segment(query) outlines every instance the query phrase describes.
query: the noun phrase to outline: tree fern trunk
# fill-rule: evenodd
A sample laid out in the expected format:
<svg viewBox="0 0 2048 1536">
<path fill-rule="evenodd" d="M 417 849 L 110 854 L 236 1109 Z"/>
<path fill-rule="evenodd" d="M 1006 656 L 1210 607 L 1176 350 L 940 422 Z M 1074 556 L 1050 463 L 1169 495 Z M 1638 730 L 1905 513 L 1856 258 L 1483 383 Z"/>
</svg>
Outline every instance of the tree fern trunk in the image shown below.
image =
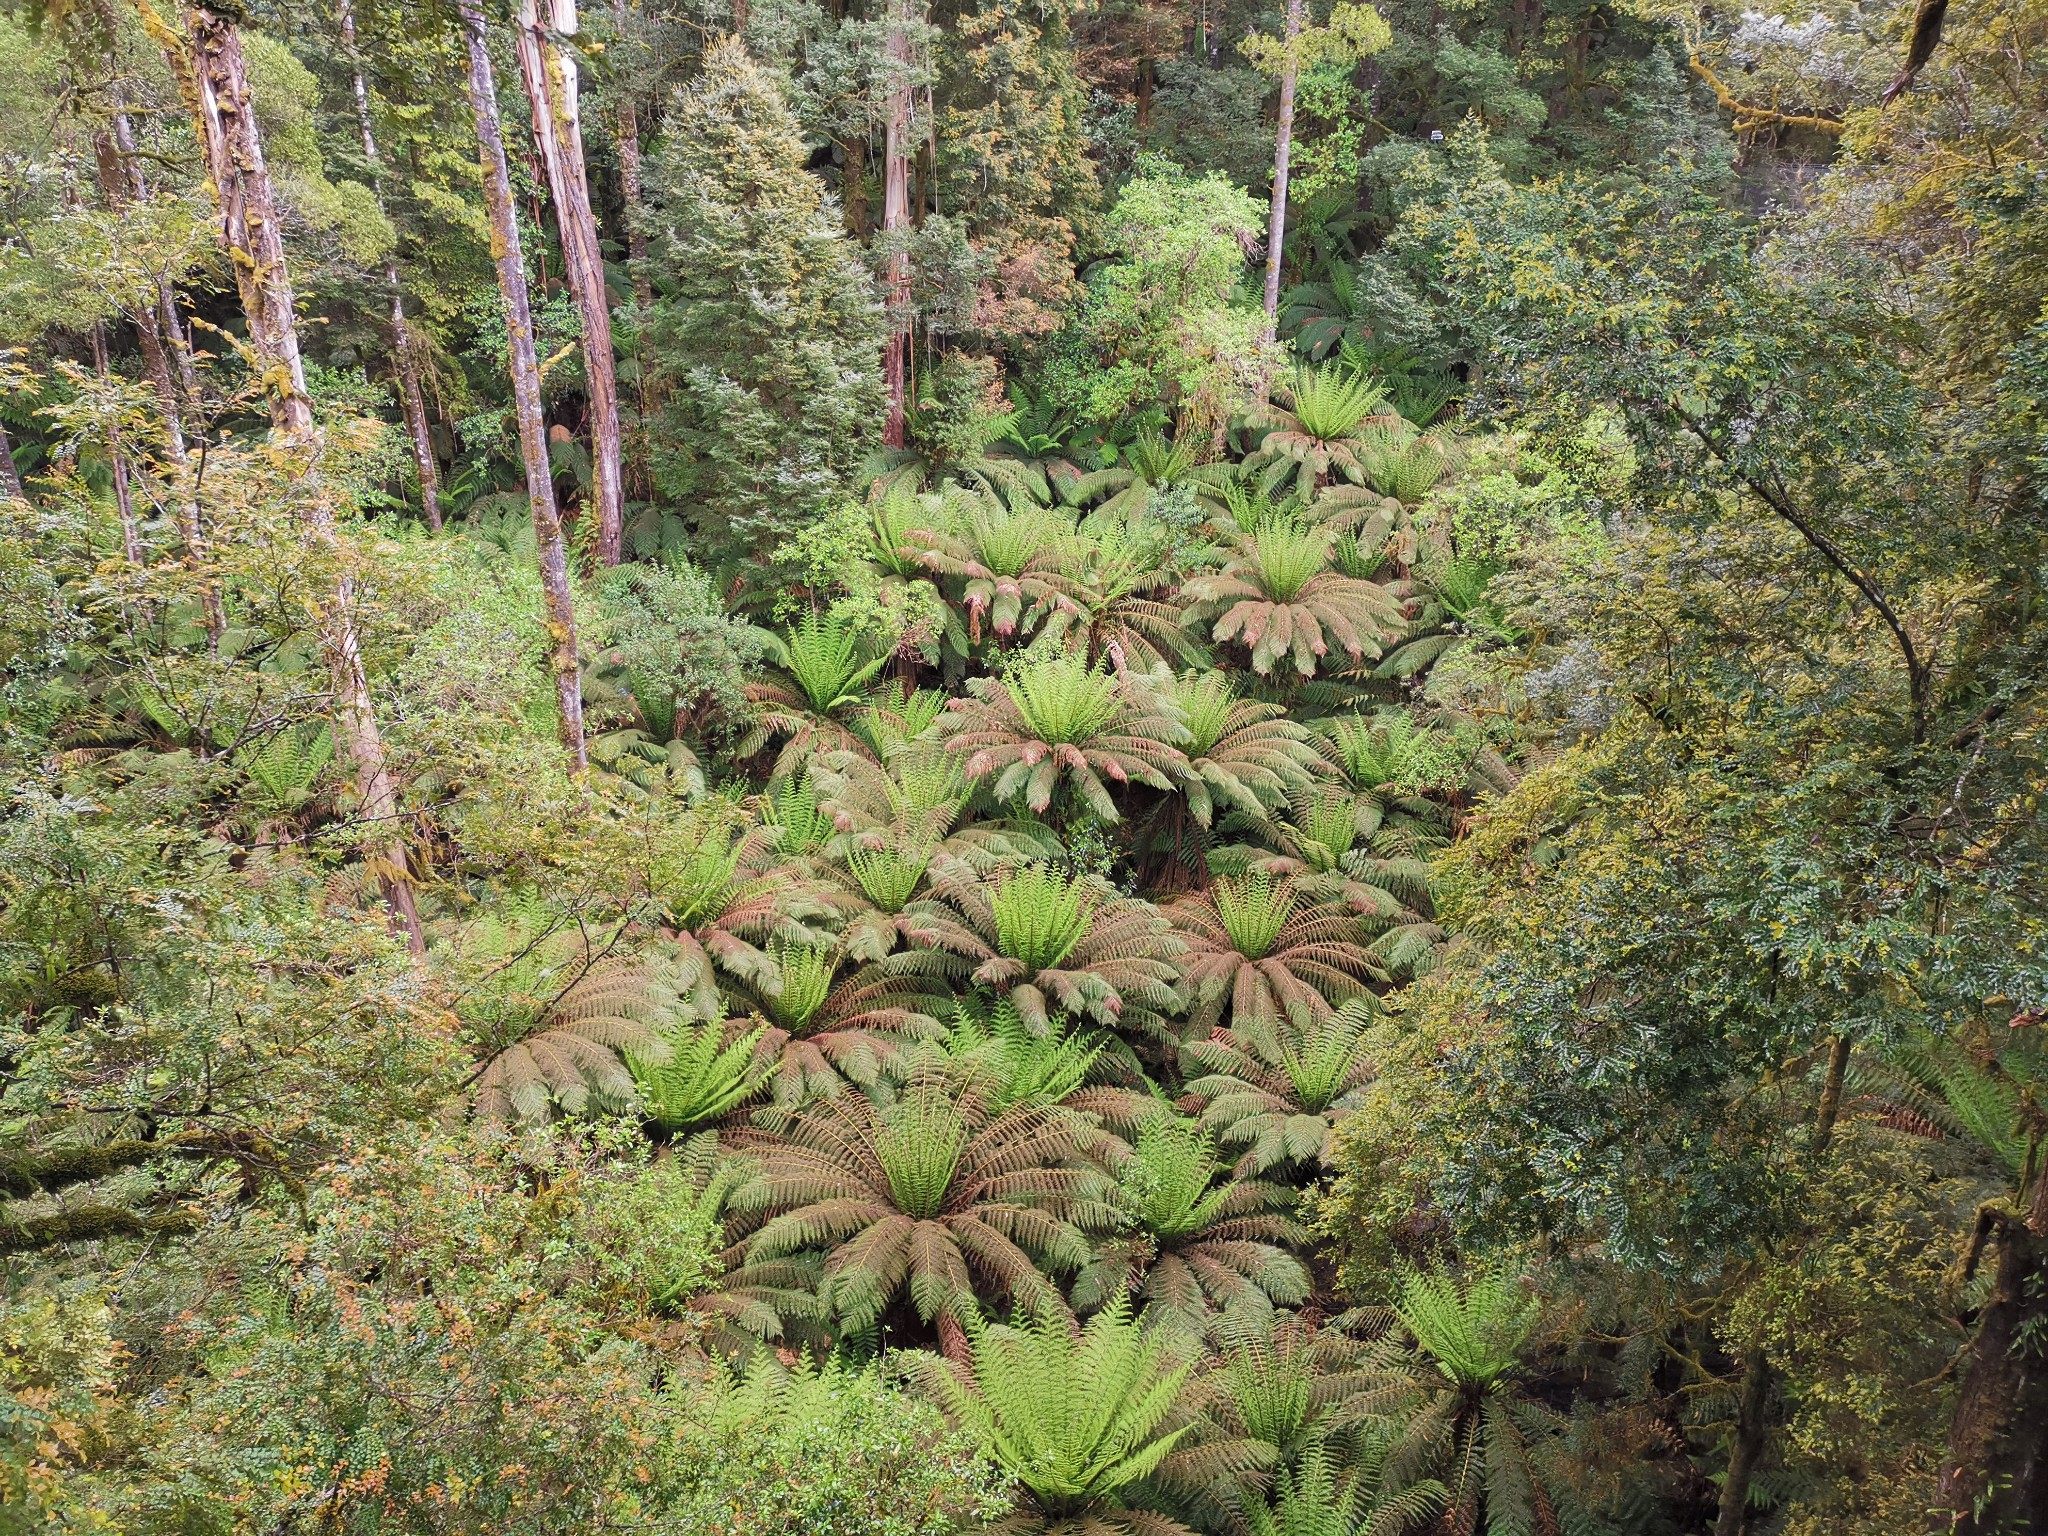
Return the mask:
<svg viewBox="0 0 2048 1536">
<path fill-rule="evenodd" d="M 417 361 L 411 342 L 395 252 L 387 256 L 384 273 L 388 299 L 394 370 L 398 380 L 401 405 L 420 489 L 422 510 L 429 527 L 438 533 L 443 523 L 439 502 L 439 474 L 419 381 Z M 362 146 L 380 209 L 384 206 L 381 160 L 375 138 L 366 79 L 357 40 L 353 0 L 339 0 L 339 23 L 344 49 L 350 61 L 352 90 Z"/>
<path fill-rule="evenodd" d="M 564 256 L 569 286 L 581 320 L 589 411 L 598 561 L 615 566 L 621 558 L 623 530 L 622 438 L 618 408 L 616 372 L 601 249 L 589 194 L 580 118 L 579 78 L 575 63 L 542 27 L 537 0 L 520 0 L 515 51 L 532 112 Z M 575 0 L 551 0 L 550 26 L 557 35 L 574 35 L 578 24 Z"/>
<path fill-rule="evenodd" d="M 459 10 L 468 56 L 467 84 L 477 132 L 481 171 L 499 287 L 507 323 L 516 412 L 545 600 L 562 740 L 573 773 L 588 766 L 582 717 L 576 626 L 562 528 L 552 486 L 532 314 L 483 16 L 476 0 L 461 0 Z"/>
<path fill-rule="evenodd" d="M 192 6 L 187 11 L 191 50 L 189 64 L 173 56 L 173 69 L 190 88 L 194 116 L 219 207 L 253 350 L 262 373 L 275 435 L 311 466 L 320 449 L 310 399 L 306 392 L 295 317 L 295 297 L 237 29 L 208 6 Z M 356 593 L 329 504 L 318 494 L 300 498 L 300 525 L 318 542 L 336 552 L 340 574 L 320 620 L 320 641 L 331 681 L 333 730 L 354 771 L 362 818 L 382 835 L 395 833 L 399 814 L 395 786 L 387 768 L 356 623 Z M 425 950 L 404 840 L 390 834 L 375 857 L 382 892 L 416 954 Z"/>
</svg>

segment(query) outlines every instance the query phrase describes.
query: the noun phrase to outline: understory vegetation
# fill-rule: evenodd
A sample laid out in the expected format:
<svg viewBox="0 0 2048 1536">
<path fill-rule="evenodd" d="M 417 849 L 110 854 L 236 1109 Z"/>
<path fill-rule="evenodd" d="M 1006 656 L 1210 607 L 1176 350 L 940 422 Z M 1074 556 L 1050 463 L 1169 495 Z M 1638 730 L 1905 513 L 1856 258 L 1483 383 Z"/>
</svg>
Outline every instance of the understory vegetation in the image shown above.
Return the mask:
<svg viewBox="0 0 2048 1536">
<path fill-rule="evenodd" d="M 0 0 L 0 1258 L 0 1532 L 1159 1536 L 2042 1536 L 2048 1529 L 2048 5 L 1840 5 L 1790 17 L 1645 0 L 1428 4 L 572 0 Z"/>
</svg>

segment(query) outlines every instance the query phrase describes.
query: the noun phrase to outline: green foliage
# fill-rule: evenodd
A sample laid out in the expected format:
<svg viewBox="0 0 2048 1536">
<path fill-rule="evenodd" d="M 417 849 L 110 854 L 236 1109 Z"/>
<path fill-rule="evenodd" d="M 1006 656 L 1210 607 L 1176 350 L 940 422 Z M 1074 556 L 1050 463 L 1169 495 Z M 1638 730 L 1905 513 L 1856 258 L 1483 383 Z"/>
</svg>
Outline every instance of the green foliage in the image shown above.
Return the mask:
<svg viewBox="0 0 2048 1536">
<path fill-rule="evenodd" d="M 1086 880 L 1067 878 L 1048 866 L 1030 863 L 1000 878 L 990 901 L 996 927 L 998 951 L 1033 972 L 1056 968 L 1071 955 L 1089 925 L 1090 892 Z"/>
<path fill-rule="evenodd" d="M 982 1087 L 992 1107 L 999 1109 L 1015 1104 L 1051 1104 L 1065 1101 L 1085 1084 L 1105 1047 L 1081 1032 L 1061 1029 L 1034 1031 L 1027 1026 L 1013 1002 L 1006 998 L 989 1005 L 972 995 L 958 1003 L 946 1047 Z"/>
<path fill-rule="evenodd" d="M 1224 931 L 1233 947 L 1248 960 L 1265 959 L 1293 912 L 1297 897 L 1291 884 L 1260 871 L 1237 880 L 1219 880 L 1211 891 Z"/>
<path fill-rule="evenodd" d="M 661 1516 L 679 1530 L 710 1530 L 735 1521 L 762 1536 L 946 1536 L 968 1522 L 999 1513 L 1004 1493 L 999 1476 L 963 1435 L 947 1429 L 938 1412 L 877 1372 L 838 1364 L 786 1367 L 763 1353 L 740 1376 L 716 1370 L 701 1382 L 676 1389 L 685 1426 L 664 1453 Z"/>
<path fill-rule="evenodd" d="M 1148 157 L 1120 193 L 1106 224 L 1113 259 L 1093 270 L 1075 323 L 1062 339 L 1051 380 L 1058 400 L 1083 420 L 1106 424 L 1172 402 L 1183 440 L 1198 441 L 1218 433 L 1264 362 L 1259 312 L 1236 296 L 1246 245 L 1263 228 L 1263 211 L 1255 201 L 1218 176 L 1192 176 L 1166 160 Z"/>
<path fill-rule="evenodd" d="M 706 54 L 705 73 L 677 98 L 647 175 L 655 211 L 652 274 L 659 297 L 649 326 L 653 378 L 666 401 L 651 443 L 663 485 L 685 503 L 719 555 L 765 556 L 844 488 L 868 447 L 881 412 L 879 364 L 884 328 L 880 306 L 817 181 L 807 169 L 803 136 L 774 79 L 733 39 Z"/>
<path fill-rule="evenodd" d="M 781 665 L 796 680 L 811 708 L 821 715 L 862 700 L 857 690 L 877 673 L 888 658 L 864 655 L 866 647 L 845 619 L 836 613 L 807 613 L 781 640 L 778 656 Z"/>
<path fill-rule="evenodd" d="M 700 1218 L 690 1189 L 665 1182 L 660 1164 L 572 1139 L 506 1140 L 432 1137 L 400 1157 L 364 1157 L 341 1164 L 311 1194 L 308 1225 L 259 1222 L 247 1236 L 274 1257 L 245 1286 L 217 1296 L 180 1326 L 196 1367 L 186 1395 L 153 1411 L 162 1416 L 137 1451 L 145 1460 L 138 1513 L 151 1522 L 185 1527 L 237 1507 L 265 1526 L 324 1512 L 345 1525 L 370 1525 L 392 1506 L 449 1508 L 462 1522 L 566 1533 L 644 1506 L 652 1445 L 667 1437 L 675 1416 L 654 1384 L 655 1360 L 606 1326 L 645 1302 L 652 1287 L 702 1283 L 714 1223 Z"/>
<path fill-rule="evenodd" d="M 1518 1277 L 1504 1271 L 1487 1271 L 1462 1279 L 1443 1273 L 1416 1273 L 1404 1279 L 1395 1313 L 1421 1349 L 1448 1380 L 1461 1388 L 1486 1391 L 1519 1363 L 1538 1314 L 1537 1300 L 1523 1289 Z"/>
<path fill-rule="evenodd" d="M 727 1040 L 725 1028 L 717 1021 L 679 1022 L 660 1031 L 658 1038 L 666 1054 L 657 1061 L 629 1052 L 627 1057 L 642 1109 L 670 1133 L 686 1133 L 714 1123 L 758 1092 L 764 1076 L 754 1057 L 763 1031 L 758 1029 Z"/>
<path fill-rule="evenodd" d="M 1117 1495 L 1154 1472 L 1188 1430 L 1167 1427 L 1167 1420 L 1193 1365 L 1168 1335 L 1143 1331 L 1125 1303 L 1116 1301 L 1076 1331 L 1056 1312 L 1010 1325 L 970 1323 L 971 1379 L 965 1383 L 948 1371 L 931 1374 L 949 1414 L 1020 1485 L 1035 1509 L 1052 1518 L 1116 1506 Z"/>
</svg>

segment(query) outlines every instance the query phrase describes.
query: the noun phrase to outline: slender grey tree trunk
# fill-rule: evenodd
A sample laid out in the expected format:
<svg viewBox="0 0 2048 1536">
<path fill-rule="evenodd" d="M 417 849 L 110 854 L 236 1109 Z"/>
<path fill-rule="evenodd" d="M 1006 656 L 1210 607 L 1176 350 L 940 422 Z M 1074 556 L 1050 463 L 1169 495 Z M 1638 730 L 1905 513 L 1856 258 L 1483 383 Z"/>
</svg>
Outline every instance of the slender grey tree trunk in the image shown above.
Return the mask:
<svg viewBox="0 0 2048 1536">
<path fill-rule="evenodd" d="M 902 240 L 908 231 L 911 95 L 908 0 L 891 0 L 890 23 L 885 45 L 890 77 L 886 114 L 883 215 L 882 230 L 885 239 Z M 910 275 L 908 253 L 897 247 L 887 257 L 884 286 L 892 324 L 884 356 L 884 373 L 887 396 L 884 441 L 889 448 L 901 449 L 906 441 L 908 376 L 911 340 L 909 327 Z"/>
<path fill-rule="evenodd" d="M 576 626 L 562 528 L 552 486 L 531 309 L 483 15 L 476 0 L 458 0 L 468 59 L 467 82 L 477 133 L 481 171 L 497 273 L 510 343 L 510 368 L 547 615 L 563 742 L 573 772 L 588 766 L 583 726 Z"/>
<path fill-rule="evenodd" d="M 1265 275 L 1264 304 L 1267 341 L 1273 340 L 1277 330 L 1277 311 L 1288 199 L 1290 155 L 1298 66 L 1293 58 L 1303 21 L 1303 0 L 1288 0 L 1285 23 L 1287 62 L 1280 79 L 1276 143 Z"/>
<path fill-rule="evenodd" d="M 118 513 L 122 527 L 124 554 L 130 565 L 141 566 L 143 559 L 139 529 L 135 514 L 127 458 L 118 423 L 109 423 L 107 442 Z M 104 324 L 96 320 L 90 329 L 90 341 L 96 373 L 103 386 L 111 380 L 111 373 Z"/>
<path fill-rule="evenodd" d="M 385 272 L 395 373 L 398 381 L 401 405 L 420 489 L 422 510 L 430 529 L 439 532 L 443 522 L 439 501 L 439 473 L 420 384 L 417 358 L 406 317 L 399 271 L 395 251 L 386 257 Z M 367 84 L 357 37 L 353 0 L 339 0 L 339 22 L 344 48 L 350 62 L 352 88 L 362 146 L 380 208 L 384 205 L 381 160 L 375 138 Z"/>
<path fill-rule="evenodd" d="M 647 271 L 648 245 L 646 231 L 642 150 L 638 111 L 630 92 L 621 91 L 618 107 L 618 150 L 620 158 L 621 186 L 627 214 L 627 244 L 635 303 L 643 322 L 653 305 L 653 296 Z M 629 0 L 613 0 L 614 21 L 622 35 L 628 24 Z"/>
<path fill-rule="evenodd" d="M 12 444 L 5 428 L 4 422 L 0 422 L 0 498 L 16 500 L 26 500 L 25 490 L 12 455 Z"/>
<path fill-rule="evenodd" d="M 229 249 L 254 353 L 262 370 L 275 436 L 312 464 L 319 451 L 318 434 L 305 384 L 295 314 L 295 296 L 236 26 L 208 6 L 187 7 L 191 52 L 188 69 L 174 59 L 174 70 L 192 83 L 196 124 L 222 215 L 224 242 Z M 334 592 L 320 619 L 319 637 L 331 681 L 333 729 L 343 756 L 352 764 L 363 818 L 385 836 L 374 861 L 385 897 L 415 954 L 425 952 L 407 849 L 400 833 L 396 788 L 387 766 L 357 629 L 355 585 L 329 506 L 318 494 L 302 498 L 301 524 L 309 536 L 338 555 Z"/>
<path fill-rule="evenodd" d="M 636 386 L 639 426 L 634 438 L 633 457 L 637 480 L 643 491 L 652 485 L 646 449 L 650 402 L 648 372 L 647 337 L 654 301 L 649 272 L 639 113 L 630 90 L 622 89 L 618 98 L 617 137 L 622 197 L 625 205 L 628 260 L 634 304 Z M 623 37 L 629 24 L 629 0 L 613 0 L 613 15 L 619 34 Z"/>
<path fill-rule="evenodd" d="M 570 290 L 581 319 L 589 412 L 598 558 L 605 566 L 617 565 L 622 555 L 623 522 L 622 437 L 618 408 L 616 373 L 602 254 L 590 198 L 580 119 L 580 84 L 576 63 L 541 24 L 537 0 L 520 0 L 516 32 L 517 54 L 556 215 Z M 572 36 L 578 27 L 575 0 L 550 0 L 550 24 L 554 35 Z"/>
<path fill-rule="evenodd" d="M 165 326 L 177 337 L 176 301 L 167 282 L 156 278 L 152 283 L 153 300 L 138 304 L 133 315 L 145 374 L 157 398 L 163 425 L 163 445 L 173 484 L 172 501 L 185 564 L 199 592 L 210 652 L 217 654 L 225 628 L 225 612 L 219 589 L 207 571 L 207 538 L 190 463 L 185 428 L 185 412 L 196 393 L 196 380 L 183 391 L 173 367 L 173 349 L 185 370 L 191 362 L 181 340 L 166 345 Z M 94 152 L 103 200 L 110 211 L 147 199 L 148 188 L 135 153 L 132 126 L 118 86 L 108 132 L 94 135 Z"/>
</svg>

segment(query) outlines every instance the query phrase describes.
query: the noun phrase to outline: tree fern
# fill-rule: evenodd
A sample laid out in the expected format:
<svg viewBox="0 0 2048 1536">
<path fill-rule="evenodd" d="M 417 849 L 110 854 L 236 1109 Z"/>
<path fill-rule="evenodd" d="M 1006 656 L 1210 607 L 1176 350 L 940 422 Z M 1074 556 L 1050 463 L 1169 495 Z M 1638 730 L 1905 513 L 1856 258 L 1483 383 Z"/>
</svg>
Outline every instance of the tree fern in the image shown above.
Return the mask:
<svg viewBox="0 0 2048 1536">
<path fill-rule="evenodd" d="M 1056 870 L 1044 864 L 1027 864 L 999 878 L 990 901 L 996 925 L 998 951 L 1033 972 L 1057 968 L 1073 951 L 1088 928 L 1090 893 L 1084 881 L 1064 877 Z"/>
<path fill-rule="evenodd" d="M 678 1019 L 684 982 L 674 962 L 653 951 L 636 956 L 608 956 L 573 929 L 549 930 L 544 914 L 518 914 L 508 918 L 489 916 L 473 920 L 443 952 L 462 983 L 454 1011 L 482 1056 L 472 1091 L 475 1110 L 482 1119 L 536 1123 L 558 1110 L 623 1109 L 636 1102 L 637 1088 L 628 1055 L 658 1064 L 668 1056 L 666 1032 Z"/>
<path fill-rule="evenodd" d="M 1056 1104 L 1082 1088 L 1102 1051 L 1101 1044 L 1058 1023 L 1041 1034 L 1027 1028 L 1013 1002 L 1005 997 L 991 1004 L 972 994 L 959 1001 L 945 1048 L 984 1089 L 991 1107 L 1001 1109 L 1013 1104 Z"/>
<path fill-rule="evenodd" d="M 1054 745 L 1080 745 L 1098 734 L 1116 718 L 1121 706 L 1116 677 L 1090 667 L 1084 659 L 1068 655 L 1056 655 L 1011 668 L 1003 683 L 1017 710 L 1037 740 Z"/>
<path fill-rule="evenodd" d="M 764 1030 L 759 1028 L 730 1039 L 721 1021 L 675 1023 L 659 1033 L 666 1052 L 652 1061 L 630 1051 L 627 1057 L 644 1111 L 668 1132 L 679 1135 L 712 1124 L 754 1096 L 767 1075 L 757 1063 L 756 1050 Z"/>
<path fill-rule="evenodd" d="M 917 1092 L 905 1096 L 881 1112 L 881 1128 L 874 1141 L 875 1152 L 897 1207 L 914 1221 L 926 1221 L 938 1215 L 955 1178 L 969 1135 L 969 1125 L 959 1108 L 944 1094 Z"/>
<path fill-rule="evenodd" d="M 1444 1271 L 1417 1271 L 1404 1278 L 1395 1313 L 1442 1375 L 1463 1389 L 1487 1390 L 1518 1364 L 1541 1309 L 1535 1297 L 1524 1290 L 1516 1276 L 1506 1270 L 1481 1270 L 1463 1281 Z"/>
<path fill-rule="evenodd" d="M 1297 368 L 1286 389 L 1287 400 L 1303 434 L 1327 442 L 1348 436 L 1388 399 L 1385 389 L 1373 379 L 1340 367 Z"/>
<path fill-rule="evenodd" d="M 931 863 L 934 852 L 930 846 L 904 846 L 891 842 L 883 842 L 868 846 L 854 844 L 845 851 L 845 861 L 864 895 L 879 911 L 899 914 L 910 901 Z"/>
<path fill-rule="evenodd" d="M 837 613 L 808 612 L 782 638 L 780 660 L 784 669 L 795 679 L 812 709 L 822 715 L 860 701 L 858 690 L 884 666 L 888 656 L 867 656 L 865 642 L 849 621 Z"/>
<path fill-rule="evenodd" d="M 1247 960 L 1264 960 L 1293 913 L 1296 899 L 1292 884 L 1257 871 L 1241 878 L 1218 880 L 1211 891 L 1222 926 L 1232 946 Z"/>
<path fill-rule="evenodd" d="M 1121 1494 L 1153 1473 L 1189 1430 L 1167 1427 L 1178 1396 L 1194 1365 L 1188 1350 L 1167 1332 L 1147 1332 L 1132 1320 L 1127 1302 L 1117 1301 L 1076 1330 L 1055 1310 L 1012 1325 L 969 1322 L 970 1362 L 967 1381 L 936 1365 L 927 1373 L 953 1420 L 978 1438 L 985 1449 L 1020 1486 L 1031 1510 L 1043 1517 L 1071 1518 L 1119 1508 Z"/>
<path fill-rule="evenodd" d="M 798 944 L 780 940 L 771 947 L 780 989 L 768 999 L 768 1012 L 777 1024 L 794 1032 L 801 1032 L 819 1011 L 829 995 L 839 956 L 835 948 L 825 945 Z"/>
<path fill-rule="evenodd" d="M 335 754 L 331 729 L 324 721 L 281 731 L 255 745 L 244 746 L 235 753 L 235 761 L 248 778 L 261 808 L 271 815 L 285 815 L 302 809 L 310 799 L 314 783 Z"/>
</svg>

